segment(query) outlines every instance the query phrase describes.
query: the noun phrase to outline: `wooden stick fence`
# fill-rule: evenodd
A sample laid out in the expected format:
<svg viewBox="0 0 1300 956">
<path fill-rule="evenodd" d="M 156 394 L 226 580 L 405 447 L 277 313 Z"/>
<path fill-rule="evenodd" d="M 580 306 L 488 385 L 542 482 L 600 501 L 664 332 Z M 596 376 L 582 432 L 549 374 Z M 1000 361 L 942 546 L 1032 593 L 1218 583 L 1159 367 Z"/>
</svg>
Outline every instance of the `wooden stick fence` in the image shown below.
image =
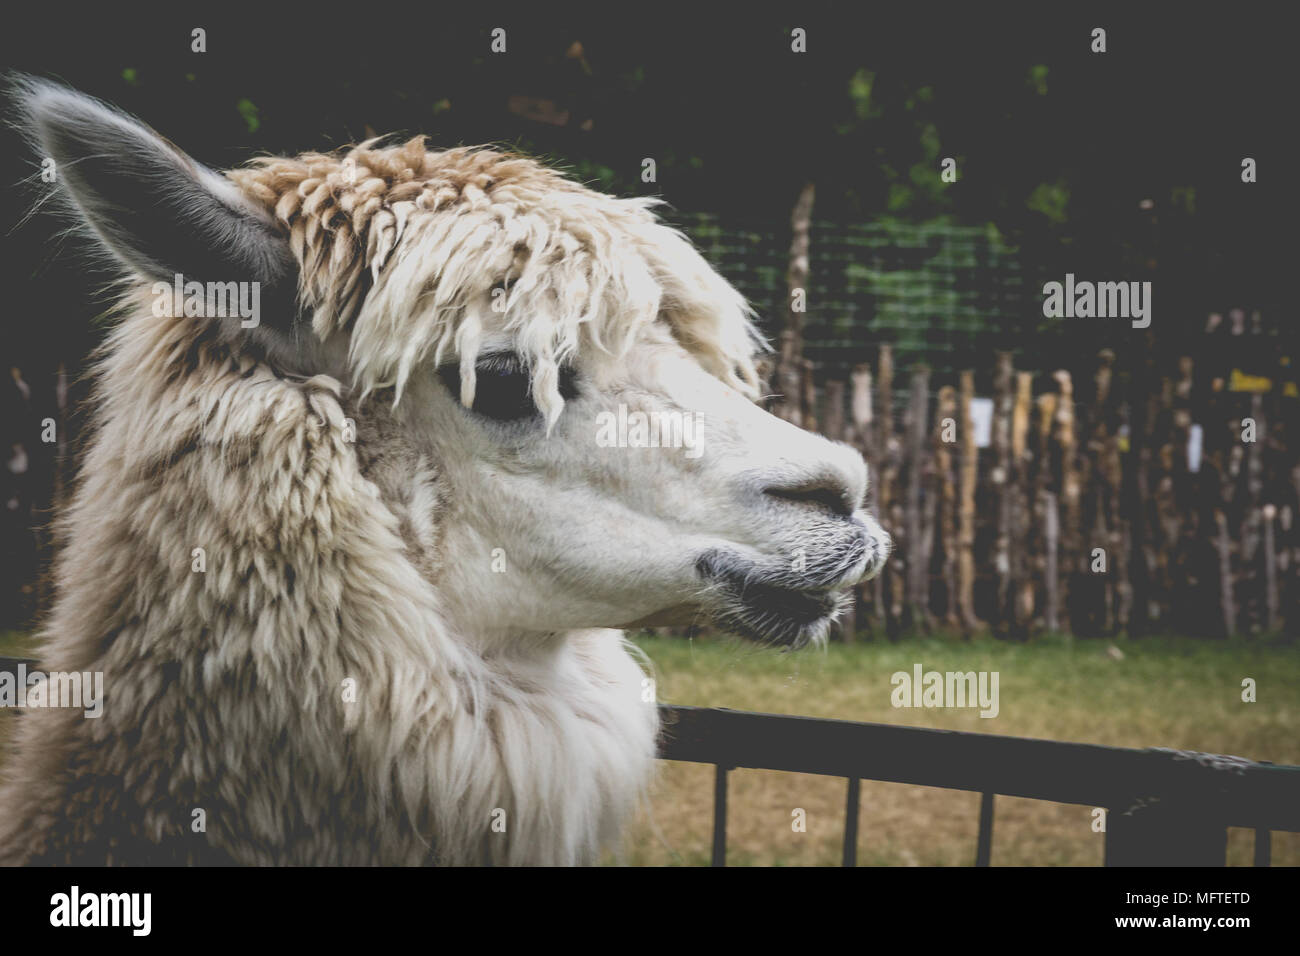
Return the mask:
<svg viewBox="0 0 1300 956">
<path fill-rule="evenodd" d="M 1157 631 L 1222 636 L 1300 629 L 1300 446 L 1286 441 L 1300 400 L 1280 388 L 1269 394 L 1234 391 L 1219 377 L 1201 381 L 1192 358 L 1183 356 L 1172 376 L 1126 372 L 1122 386 L 1115 353 L 1106 348 L 1095 357 L 1085 400 L 1076 396 L 1075 377 L 1065 369 L 1041 376 L 1015 369 L 1011 352 L 998 353 L 992 378 L 992 420 L 987 447 L 978 447 L 975 432 L 975 373 L 965 372 L 933 393 L 929 369 L 910 369 L 901 416 L 893 413 L 896 379 L 892 348 L 882 344 L 876 365 L 860 364 L 846 381 L 830 380 L 816 387 L 808 363 L 785 362 L 796 400 L 781 403 L 782 415 L 859 448 L 871 465 L 871 505 L 895 542 L 895 552 L 880 579 L 863 587 L 840 635 L 850 641 L 861 629 L 891 635 L 950 626 L 969 634 L 986 626 L 1002 637 L 1023 638 L 1038 630 L 1107 636 Z"/>
</svg>

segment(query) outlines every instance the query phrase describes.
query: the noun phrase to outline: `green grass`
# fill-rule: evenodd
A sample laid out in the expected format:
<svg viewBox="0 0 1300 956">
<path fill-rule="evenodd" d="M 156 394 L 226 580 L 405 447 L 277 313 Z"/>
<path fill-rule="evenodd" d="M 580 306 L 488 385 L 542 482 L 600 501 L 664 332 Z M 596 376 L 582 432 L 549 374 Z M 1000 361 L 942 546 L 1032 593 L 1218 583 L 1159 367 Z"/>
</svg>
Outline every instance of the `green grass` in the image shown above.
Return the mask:
<svg viewBox="0 0 1300 956">
<path fill-rule="evenodd" d="M 1044 640 L 1027 646 L 987 640 L 965 643 L 935 640 L 861 644 L 782 654 L 731 641 L 644 637 L 637 641 L 653 662 L 660 701 L 1135 747 L 1160 746 L 1230 754 L 1300 765 L 1300 653 L 1294 647 L 1156 639 L 1128 642 Z M 730 864 L 838 864 L 842 837 L 844 780 L 806 775 L 741 770 L 731 773 L 728 837 Z M 979 796 L 972 794 L 863 781 L 859 863 L 969 865 L 974 858 Z M 665 762 L 647 814 L 629 831 L 620 858 L 632 864 L 707 864 L 711 839 L 712 767 Z M 994 833 L 993 865 L 1100 864 L 1103 835 L 1092 832 L 1091 808 L 998 797 Z M 980 718 L 976 710 L 893 708 L 890 675 L 920 663 L 925 670 L 999 671 L 1000 712 L 996 718 Z M 1300 835 L 1274 833 L 1274 863 L 1300 865 Z M 1229 848 L 1231 863 L 1249 864 L 1253 835 L 1231 830 Z M 798 807 L 806 812 L 807 833 L 793 832 L 790 813 Z M 1257 703 L 1242 702 L 1242 679 L 1257 681 Z"/>
</svg>

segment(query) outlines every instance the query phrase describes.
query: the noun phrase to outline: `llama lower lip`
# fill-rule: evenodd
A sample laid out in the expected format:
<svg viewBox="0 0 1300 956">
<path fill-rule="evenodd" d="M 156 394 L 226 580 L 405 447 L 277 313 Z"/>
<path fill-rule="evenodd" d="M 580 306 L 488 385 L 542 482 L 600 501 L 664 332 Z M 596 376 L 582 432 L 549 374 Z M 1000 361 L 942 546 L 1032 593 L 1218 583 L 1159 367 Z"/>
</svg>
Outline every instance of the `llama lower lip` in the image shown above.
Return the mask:
<svg viewBox="0 0 1300 956">
<path fill-rule="evenodd" d="M 841 603 L 841 592 L 792 590 L 751 584 L 741 593 L 732 592 L 731 599 L 713 616 L 718 625 L 752 640 L 797 649 L 824 635 Z"/>
<path fill-rule="evenodd" d="M 830 587 L 787 587 L 785 580 L 778 584 L 755 573 L 753 568 L 724 554 L 713 552 L 700 557 L 696 569 L 714 590 L 713 618 L 718 625 L 759 641 L 790 646 L 800 646 L 822 633 L 842 603 L 844 590 Z"/>
<path fill-rule="evenodd" d="M 834 592 L 826 590 L 798 590 L 751 583 L 742 588 L 736 596 L 741 603 L 753 609 L 778 616 L 797 623 L 812 623 L 833 613 L 837 605 Z"/>
</svg>

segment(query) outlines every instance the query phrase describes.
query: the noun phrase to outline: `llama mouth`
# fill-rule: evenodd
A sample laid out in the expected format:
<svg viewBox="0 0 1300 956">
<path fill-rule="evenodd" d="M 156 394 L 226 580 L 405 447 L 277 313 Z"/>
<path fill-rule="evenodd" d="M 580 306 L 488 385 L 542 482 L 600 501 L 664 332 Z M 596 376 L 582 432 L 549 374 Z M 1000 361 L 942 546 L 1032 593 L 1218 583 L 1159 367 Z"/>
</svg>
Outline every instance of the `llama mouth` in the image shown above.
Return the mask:
<svg viewBox="0 0 1300 956">
<path fill-rule="evenodd" d="M 720 627 L 761 643 L 795 649 L 825 637 L 831 623 L 848 602 L 847 584 L 794 587 L 784 576 L 765 575 L 721 552 L 708 552 L 697 561 L 696 568 L 707 583 L 713 622 Z"/>
</svg>

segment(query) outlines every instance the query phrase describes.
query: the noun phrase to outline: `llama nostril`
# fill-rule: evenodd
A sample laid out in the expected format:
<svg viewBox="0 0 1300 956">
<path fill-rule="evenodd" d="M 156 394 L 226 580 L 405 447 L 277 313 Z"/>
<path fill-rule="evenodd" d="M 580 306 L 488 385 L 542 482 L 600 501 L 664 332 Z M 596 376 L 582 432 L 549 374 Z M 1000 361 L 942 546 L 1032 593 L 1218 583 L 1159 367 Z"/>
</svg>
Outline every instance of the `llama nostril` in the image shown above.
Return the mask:
<svg viewBox="0 0 1300 956">
<path fill-rule="evenodd" d="M 856 506 L 850 491 L 843 482 L 828 476 L 787 484 L 767 486 L 764 490 L 765 495 L 788 501 L 824 507 L 836 515 L 848 517 L 853 514 Z"/>
</svg>

